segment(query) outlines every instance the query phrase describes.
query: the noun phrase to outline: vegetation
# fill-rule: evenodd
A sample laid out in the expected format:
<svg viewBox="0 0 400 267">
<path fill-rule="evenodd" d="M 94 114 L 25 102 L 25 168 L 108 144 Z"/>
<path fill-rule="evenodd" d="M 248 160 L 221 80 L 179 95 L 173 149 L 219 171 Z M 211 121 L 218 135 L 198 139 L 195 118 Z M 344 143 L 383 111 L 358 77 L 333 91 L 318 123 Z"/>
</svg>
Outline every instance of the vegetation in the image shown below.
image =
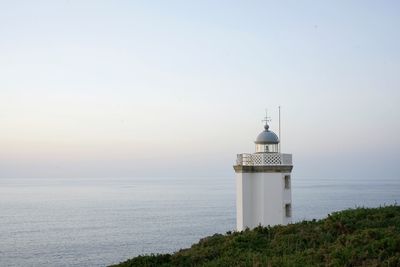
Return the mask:
<svg viewBox="0 0 400 267">
<path fill-rule="evenodd" d="M 139 256 L 114 266 L 122 267 L 135 266 L 253 266 L 400 266 L 400 206 L 387 206 L 379 208 L 360 208 L 333 213 L 326 218 L 321 220 L 305 221 L 285 226 L 263 227 L 258 227 L 253 230 L 247 230 L 240 232 L 229 232 L 224 235 L 218 234 L 202 239 L 190 248 L 181 250 L 173 254 L 151 255 Z"/>
</svg>

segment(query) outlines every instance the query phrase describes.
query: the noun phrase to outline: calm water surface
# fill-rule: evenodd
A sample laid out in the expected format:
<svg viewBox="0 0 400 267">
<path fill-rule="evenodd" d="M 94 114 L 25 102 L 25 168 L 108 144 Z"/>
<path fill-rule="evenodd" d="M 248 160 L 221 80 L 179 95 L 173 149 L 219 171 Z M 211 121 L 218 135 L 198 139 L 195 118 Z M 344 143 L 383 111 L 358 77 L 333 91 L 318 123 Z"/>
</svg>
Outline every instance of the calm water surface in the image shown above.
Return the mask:
<svg viewBox="0 0 400 267">
<path fill-rule="evenodd" d="M 139 254 L 157 252 L 172 252 L 196 242 L 201 238 L 216 233 L 224 233 L 235 228 L 235 187 L 234 177 L 228 178 L 136 178 L 114 179 L 0 179 L 0 266 L 103 266 L 121 261 Z M 348 179 L 292 179 L 293 213 L 295 221 L 304 219 L 321 218 L 334 211 L 359 206 L 374 207 L 386 204 L 392 204 L 400 201 L 400 179 L 378 179 L 374 180 Z"/>
</svg>

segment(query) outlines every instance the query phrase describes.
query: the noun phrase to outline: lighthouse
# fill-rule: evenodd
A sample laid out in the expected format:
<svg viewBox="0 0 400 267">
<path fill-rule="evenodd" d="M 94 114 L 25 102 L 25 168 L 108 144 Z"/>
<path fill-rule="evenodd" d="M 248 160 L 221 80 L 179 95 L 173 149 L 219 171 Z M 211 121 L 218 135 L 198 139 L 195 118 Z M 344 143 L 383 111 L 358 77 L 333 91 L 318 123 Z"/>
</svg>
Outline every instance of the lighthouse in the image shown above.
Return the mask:
<svg viewBox="0 0 400 267">
<path fill-rule="evenodd" d="M 274 132 L 270 130 L 268 124 L 269 120 L 266 116 L 265 121 L 264 130 L 258 135 L 255 141 L 255 153 L 248 153 L 238 154 L 234 169 L 236 173 L 236 192 L 237 230 L 241 231 L 247 228 L 253 228 L 259 225 L 265 226 L 270 225 L 286 225 L 292 221 L 291 182 L 291 172 L 293 167 L 291 154 L 283 154 L 280 150 L 280 142 L 279 138 Z"/>
</svg>

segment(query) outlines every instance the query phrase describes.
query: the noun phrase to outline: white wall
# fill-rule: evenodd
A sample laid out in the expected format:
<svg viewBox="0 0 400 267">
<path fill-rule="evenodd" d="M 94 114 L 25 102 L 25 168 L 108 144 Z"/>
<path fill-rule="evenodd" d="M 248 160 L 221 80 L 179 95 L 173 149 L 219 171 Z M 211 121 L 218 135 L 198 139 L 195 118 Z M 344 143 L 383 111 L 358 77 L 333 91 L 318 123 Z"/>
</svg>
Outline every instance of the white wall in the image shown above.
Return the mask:
<svg viewBox="0 0 400 267">
<path fill-rule="evenodd" d="M 246 227 L 253 228 L 260 224 L 264 226 L 270 225 L 285 224 L 291 222 L 291 218 L 287 218 L 285 212 L 285 203 L 291 203 L 291 189 L 285 189 L 284 178 L 288 173 L 236 173 L 237 195 L 237 230 L 240 231 L 246 228 Z"/>
</svg>

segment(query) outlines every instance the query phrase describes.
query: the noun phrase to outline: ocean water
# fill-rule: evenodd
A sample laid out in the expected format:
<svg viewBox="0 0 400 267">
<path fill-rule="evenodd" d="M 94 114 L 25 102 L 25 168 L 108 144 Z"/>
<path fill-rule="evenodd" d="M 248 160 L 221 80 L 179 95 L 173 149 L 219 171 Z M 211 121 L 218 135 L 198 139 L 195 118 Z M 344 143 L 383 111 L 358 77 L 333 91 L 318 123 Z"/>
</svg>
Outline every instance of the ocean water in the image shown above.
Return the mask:
<svg viewBox="0 0 400 267">
<path fill-rule="evenodd" d="M 233 176 L 226 178 L 135 178 L 113 179 L 0 179 L 0 266 L 104 266 L 122 261 L 140 254 L 172 252 L 189 246 L 203 237 L 217 233 L 224 233 L 235 228 L 235 181 Z M 293 211 L 294 220 L 321 218 L 334 211 L 360 206 L 371 207 L 392 204 L 400 201 L 400 179 L 302 179 L 294 177 L 292 181 Z"/>
</svg>

